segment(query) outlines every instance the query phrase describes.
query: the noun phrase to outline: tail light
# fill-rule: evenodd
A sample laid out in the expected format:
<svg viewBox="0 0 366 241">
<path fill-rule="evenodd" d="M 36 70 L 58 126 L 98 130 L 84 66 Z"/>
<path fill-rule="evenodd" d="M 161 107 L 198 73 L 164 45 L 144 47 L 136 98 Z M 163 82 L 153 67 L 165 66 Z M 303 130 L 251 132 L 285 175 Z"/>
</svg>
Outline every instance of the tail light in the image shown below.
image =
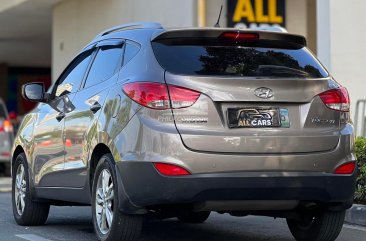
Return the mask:
<svg viewBox="0 0 366 241">
<path fill-rule="evenodd" d="M 168 85 L 169 93 L 170 95 L 172 108 L 175 109 L 183 108 L 191 106 L 196 102 L 200 95 L 200 93 L 186 88 L 172 85 Z"/>
<path fill-rule="evenodd" d="M 332 89 L 319 94 L 319 96 L 325 105 L 329 108 L 333 110 L 344 112 L 349 112 L 350 108 L 350 101 L 347 89 L 344 87 L 339 87 L 341 88 Z"/>
<path fill-rule="evenodd" d="M 123 86 L 123 90 L 127 96 L 142 106 L 154 109 L 158 109 L 162 110 L 171 108 L 176 109 L 181 108 L 185 108 L 191 106 L 196 102 L 200 95 L 200 93 L 196 91 L 192 90 L 186 88 L 173 85 L 168 85 L 160 83 L 138 82 L 133 83 L 128 83 Z"/>
<path fill-rule="evenodd" d="M 170 176 L 177 176 L 190 175 L 190 173 L 185 169 L 179 166 L 173 165 L 174 164 L 158 163 L 154 163 L 154 165 L 158 172 L 163 175 Z"/>
<path fill-rule="evenodd" d="M 13 131 L 13 127 L 11 122 L 8 120 L 3 120 L 1 124 L 0 122 L 0 132 L 11 132 Z"/>
<path fill-rule="evenodd" d="M 333 173 L 338 174 L 352 174 L 354 171 L 356 167 L 356 162 L 354 161 L 352 162 L 350 162 L 343 164 L 336 168 L 335 172 Z"/>
</svg>

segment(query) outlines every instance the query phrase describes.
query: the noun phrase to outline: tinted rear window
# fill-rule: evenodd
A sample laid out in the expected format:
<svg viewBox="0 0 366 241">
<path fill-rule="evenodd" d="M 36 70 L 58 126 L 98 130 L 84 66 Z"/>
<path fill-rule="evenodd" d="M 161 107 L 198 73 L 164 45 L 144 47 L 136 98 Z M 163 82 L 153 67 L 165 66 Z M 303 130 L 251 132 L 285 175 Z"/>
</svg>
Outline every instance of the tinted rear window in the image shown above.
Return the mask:
<svg viewBox="0 0 366 241">
<path fill-rule="evenodd" d="M 187 75 L 204 75 L 250 77 L 274 77 L 297 78 L 320 78 L 329 76 L 326 71 L 306 48 L 298 49 L 285 49 L 258 47 L 228 46 L 213 46 L 191 45 L 169 45 L 157 42 L 153 42 L 153 46 L 154 52 L 159 62 L 163 68 L 172 73 Z"/>
</svg>

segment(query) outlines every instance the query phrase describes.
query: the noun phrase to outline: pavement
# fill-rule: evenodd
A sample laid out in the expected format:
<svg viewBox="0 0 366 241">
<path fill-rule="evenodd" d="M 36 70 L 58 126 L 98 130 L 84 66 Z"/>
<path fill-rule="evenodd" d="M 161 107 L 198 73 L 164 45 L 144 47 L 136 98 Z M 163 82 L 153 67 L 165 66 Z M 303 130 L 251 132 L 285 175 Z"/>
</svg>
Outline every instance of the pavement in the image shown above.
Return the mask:
<svg viewBox="0 0 366 241">
<path fill-rule="evenodd" d="M 346 219 L 345 219 L 347 223 L 354 225 L 362 226 L 366 227 L 366 205 L 363 205 L 355 204 L 347 211 L 346 215 Z"/>
<path fill-rule="evenodd" d="M 256 241 L 294 241 L 287 227 L 285 220 L 262 217 L 257 217 L 251 216 L 240 218 L 213 213 L 207 221 L 203 224 L 185 224 L 181 223 L 175 219 L 170 219 L 162 221 L 154 220 L 147 221 L 144 226 L 144 231 L 139 241 L 241 241 L 245 240 Z M 81 241 L 96 240 L 91 221 L 91 212 L 90 207 L 52 207 L 50 213 L 48 221 L 44 226 L 34 227 L 23 227 L 16 225 L 13 219 L 11 207 L 11 198 L 10 193 L 0 193 L 0 241 L 63 241 L 76 240 Z M 345 225 L 337 241 L 366 241 L 366 228 Z"/>
<path fill-rule="evenodd" d="M 3 192 L 10 192 L 11 190 L 11 178 L 9 177 L 0 177 L 0 193 Z"/>
</svg>

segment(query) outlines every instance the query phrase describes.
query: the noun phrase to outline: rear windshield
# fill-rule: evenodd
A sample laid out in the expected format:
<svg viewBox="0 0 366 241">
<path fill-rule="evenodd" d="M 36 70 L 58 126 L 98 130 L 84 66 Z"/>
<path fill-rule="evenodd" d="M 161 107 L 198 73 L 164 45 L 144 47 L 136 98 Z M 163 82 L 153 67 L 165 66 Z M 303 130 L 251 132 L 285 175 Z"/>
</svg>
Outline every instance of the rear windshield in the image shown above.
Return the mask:
<svg viewBox="0 0 366 241">
<path fill-rule="evenodd" d="M 285 49 L 262 47 L 224 46 L 185 45 L 168 45 L 164 43 L 153 42 L 153 48 L 157 59 L 164 69 L 170 72 L 183 75 L 226 76 L 251 77 L 269 77 L 302 78 L 322 78 L 328 76 L 327 72 L 306 48 L 296 49 Z"/>
</svg>

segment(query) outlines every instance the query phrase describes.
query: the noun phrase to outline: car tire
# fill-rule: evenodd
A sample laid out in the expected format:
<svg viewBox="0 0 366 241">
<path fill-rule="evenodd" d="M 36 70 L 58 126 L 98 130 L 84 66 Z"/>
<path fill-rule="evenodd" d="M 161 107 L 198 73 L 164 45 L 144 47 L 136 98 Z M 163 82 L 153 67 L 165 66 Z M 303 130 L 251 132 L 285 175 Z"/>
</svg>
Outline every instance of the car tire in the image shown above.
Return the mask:
<svg viewBox="0 0 366 241">
<path fill-rule="evenodd" d="M 29 174 L 27 162 L 25 154 L 23 152 L 17 156 L 13 167 L 12 184 L 12 203 L 13 213 L 15 220 L 19 225 L 24 226 L 34 226 L 43 225 L 46 221 L 48 217 L 50 206 L 49 204 L 45 203 L 36 202 L 31 199 L 30 192 Z"/>
<path fill-rule="evenodd" d="M 336 240 L 342 229 L 345 217 L 345 211 L 331 212 L 333 211 L 325 211 L 314 217 L 306 218 L 302 221 L 291 219 L 287 219 L 287 223 L 290 230 L 293 235 L 297 241 L 332 241 Z"/>
<path fill-rule="evenodd" d="M 119 199 L 116 176 L 116 171 L 112 155 L 110 154 L 106 154 L 100 159 L 96 168 L 93 181 L 92 196 L 92 213 L 94 229 L 98 239 L 104 241 L 136 241 L 140 237 L 143 221 L 143 215 L 131 215 L 122 213 L 118 208 L 117 204 Z"/>
<path fill-rule="evenodd" d="M 203 211 L 201 212 L 189 212 L 182 214 L 181 214 L 177 217 L 181 222 L 188 223 L 203 223 L 208 219 L 210 215 L 210 211 Z"/>
</svg>

